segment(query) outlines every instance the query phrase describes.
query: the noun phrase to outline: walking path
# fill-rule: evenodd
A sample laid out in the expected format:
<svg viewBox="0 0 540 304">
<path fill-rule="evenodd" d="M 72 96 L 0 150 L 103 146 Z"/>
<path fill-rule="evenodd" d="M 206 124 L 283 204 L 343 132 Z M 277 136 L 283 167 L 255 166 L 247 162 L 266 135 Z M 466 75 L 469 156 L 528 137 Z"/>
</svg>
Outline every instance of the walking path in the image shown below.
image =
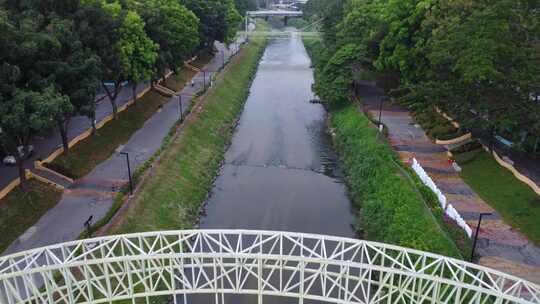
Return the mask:
<svg viewBox="0 0 540 304">
<path fill-rule="evenodd" d="M 480 256 L 479 264 L 500 270 L 535 282 L 540 284 L 540 248 L 532 243 L 522 234 L 505 223 L 497 212 L 477 195 L 461 178 L 449 163 L 445 148 L 435 144 L 429 139 L 421 128 L 416 126 L 407 110 L 401 106 L 391 105 L 384 105 L 382 113 L 382 122 L 388 127 L 390 143 L 403 161 L 409 161 L 412 157 L 416 158 L 447 198 L 473 230 L 473 234 L 476 228 L 479 214 L 487 212 L 494 215 L 484 218 L 479 233 L 477 252 Z M 363 110 L 370 113 L 375 117 L 379 116 L 379 101 L 385 94 L 372 83 L 363 83 L 358 91 L 363 103 Z"/>
<path fill-rule="evenodd" d="M 127 182 L 128 176 L 125 156 L 118 153 L 100 164 L 91 172 L 65 190 L 60 202 L 40 219 L 36 225 L 27 230 L 24 234 L 11 244 L 3 254 L 7 254 L 76 239 L 84 229 L 84 223 L 92 215 L 94 223 L 104 217 L 112 205 L 115 197 L 120 188 Z M 129 153 L 131 168 L 134 171 L 154 154 L 161 146 L 170 129 L 179 120 L 179 106 L 177 97 L 172 97 L 162 109 L 154 114 L 130 139 L 125 145 L 118 148 L 116 152 L 125 152 Z M 193 96 L 203 88 L 203 72 L 199 72 L 194 78 L 195 84 L 186 86 L 181 92 L 182 98 L 182 108 L 184 112 L 188 109 Z M 221 44 L 217 44 L 219 52 L 205 68 L 208 85 L 208 71 L 213 72 L 218 70 L 223 64 L 223 56 L 228 59 L 233 53 Z"/>
</svg>

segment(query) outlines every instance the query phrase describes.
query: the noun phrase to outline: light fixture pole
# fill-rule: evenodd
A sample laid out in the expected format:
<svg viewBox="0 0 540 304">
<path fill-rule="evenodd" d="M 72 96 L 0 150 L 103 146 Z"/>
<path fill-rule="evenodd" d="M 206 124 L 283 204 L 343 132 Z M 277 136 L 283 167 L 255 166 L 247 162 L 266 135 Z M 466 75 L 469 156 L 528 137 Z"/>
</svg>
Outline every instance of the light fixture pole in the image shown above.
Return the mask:
<svg viewBox="0 0 540 304">
<path fill-rule="evenodd" d="M 184 122 L 184 112 L 182 108 L 182 94 L 178 94 L 178 109 L 180 116 L 180 122 Z"/>
<path fill-rule="evenodd" d="M 380 99 L 379 110 L 379 116 L 378 120 L 379 128 L 381 124 L 382 126 L 382 113 L 384 102 L 385 97 L 381 97 Z"/>
<path fill-rule="evenodd" d="M 206 88 L 206 72 L 207 71 L 203 70 L 203 92 Z"/>
<path fill-rule="evenodd" d="M 127 166 L 128 172 L 129 181 L 130 189 L 130 195 L 133 195 L 133 185 L 131 171 L 130 164 L 129 153 L 125 152 L 120 152 L 121 155 L 125 155 L 126 157 Z"/>
<path fill-rule="evenodd" d="M 491 213 L 480 213 L 477 226 L 475 233 L 472 249 L 471 251 L 470 262 L 473 262 L 474 257 L 475 253 L 476 245 L 477 245 L 477 241 L 482 220 L 484 216 L 489 216 L 493 214 Z"/>
</svg>

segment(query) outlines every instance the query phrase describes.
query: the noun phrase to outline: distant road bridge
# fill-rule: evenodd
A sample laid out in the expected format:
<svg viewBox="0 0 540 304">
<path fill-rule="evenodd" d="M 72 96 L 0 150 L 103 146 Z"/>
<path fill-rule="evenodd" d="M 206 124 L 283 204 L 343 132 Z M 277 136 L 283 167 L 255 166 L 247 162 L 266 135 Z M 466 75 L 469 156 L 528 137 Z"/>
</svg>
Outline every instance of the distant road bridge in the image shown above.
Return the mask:
<svg viewBox="0 0 540 304">
<path fill-rule="evenodd" d="M 303 15 L 304 14 L 300 11 L 280 10 L 261 10 L 257 11 L 248 11 L 247 14 L 250 17 L 256 18 L 257 17 L 264 17 L 262 18 L 271 17 L 302 17 Z"/>
<path fill-rule="evenodd" d="M 281 10 L 277 9 L 279 10 L 265 10 L 253 11 L 249 11 L 246 13 L 247 17 L 256 18 L 263 18 L 267 19 L 270 17 L 284 17 L 284 21 L 287 25 L 289 17 L 290 18 L 298 18 L 303 16 L 303 15 L 302 11 L 286 10 Z M 246 30 L 247 28 L 247 23 L 249 18 L 246 18 Z"/>
</svg>

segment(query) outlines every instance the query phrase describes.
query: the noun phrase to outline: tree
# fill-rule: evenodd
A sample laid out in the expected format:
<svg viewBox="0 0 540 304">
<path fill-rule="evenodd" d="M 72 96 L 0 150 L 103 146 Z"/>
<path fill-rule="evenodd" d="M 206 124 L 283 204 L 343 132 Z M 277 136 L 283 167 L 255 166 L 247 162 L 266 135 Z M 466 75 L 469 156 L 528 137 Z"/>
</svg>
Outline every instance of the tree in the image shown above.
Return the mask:
<svg viewBox="0 0 540 304">
<path fill-rule="evenodd" d="M 99 87 L 101 72 L 99 68 L 100 60 L 92 51 L 84 47 L 75 30 L 74 22 L 70 19 L 61 19 L 54 16 L 46 28 L 49 33 L 57 42 L 58 48 L 53 53 L 52 49 L 50 58 L 39 65 L 41 69 L 40 73 L 52 84 L 56 87 L 59 92 L 69 98 L 72 107 L 66 108 L 66 111 L 55 117 L 56 122 L 61 135 L 62 143 L 65 155 L 69 153 L 68 132 L 71 119 L 74 114 L 82 114 L 91 118 L 93 128 L 95 129 L 94 121 L 95 119 L 95 99 L 96 93 Z"/>
<path fill-rule="evenodd" d="M 122 66 L 122 72 L 126 80 L 131 81 L 133 89 L 133 98 L 136 99 L 136 85 L 142 81 L 149 81 L 155 72 L 155 64 L 158 56 L 157 52 L 160 47 L 148 37 L 144 29 L 145 25 L 141 17 L 135 11 L 129 11 L 125 17 L 122 25 L 120 29 L 120 38 L 116 47 L 117 47 L 120 53 L 120 58 Z"/>
<path fill-rule="evenodd" d="M 334 104 L 349 100 L 353 84 L 352 66 L 363 54 L 359 47 L 353 44 L 347 44 L 340 48 L 328 61 L 322 70 L 316 74 L 316 78 L 315 92 L 321 97 L 323 101 Z"/>
<path fill-rule="evenodd" d="M 107 95 L 113 110 L 113 115 L 116 119 L 118 108 L 116 101 L 122 87 L 122 83 L 126 80 L 123 69 L 121 56 L 119 48 L 120 30 L 126 13 L 118 2 L 114 1 L 109 3 L 104 0 L 81 0 L 81 7 L 77 13 L 75 18 L 76 22 L 76 30 L 84 46 L 92 50 L 99 58 L 101 63 L 100 67 L 101 71 L 101 86 Z"/>
<path fill-rule="evenodd" d="M 181 67 L 187 59 L 192 57 L 196 49 L 200 45 L 199 36 L 199 21 L 197 17 L 177 0 L 154 0 L 150 1 L 146 1 L 137 6 L 137 10 L 145 22 L 145 29 L 148 36 L 153 41 L 159 45 L 158 56 L 156 63 L 157 75 L 164 76 L 166 70 L 176 71 Z"/>
<path fill-rule="evenodd" d="M 226 42 L 233 38 L 231 36 L 238 25 L 236 22 L 240 21 L 239 15 L 234 6 L 233 0 L 208 0 L 204 1 L 196 0 L 185 0 L 185 6 L 196 14 L 200 21 L 200 32 L 202 47 L 212 47 L 214 42 L 215 41 Z"/>
<path fill-rule="evenodd" d="M 257 1 L 253 0 L 235 0 L 235 5 L 236 9 L 241 16 L 245 16 L 247 11 L 253 11 L 257 10 Z"/>
<path fill-rule="evenodd" d="M 70 108 L 69 98 L 60 94 L 52 87 L 48 87 L 41 92 L 21 89 L 15 89 L 9 95 L 5 91 L 0 97 L 0 127 L 2 131 L 0 137 L 3 145 L 9 153 L 15 157 L 19 172 L 21 187 L 25 188 L 26 174 L 25 176 L 24 163 L 25 159 L 20 156 L 19 151 L 19 146 L 22 146 L 25 154 L 32 136 L 42 131 L 50 128 L 53 124 L 53 119 Z M 15 74 L 10 76 L 16 76 L 16 70 L 10 71 Z M 2 81 L 6 81 L 5 77 Z"/>
<path fill-rule="evenodd" d="M 519 142 L 522 131 L 533 133 L 537 132 L 535 125 L 526 119 L 526 113 L 538 113 L 538 105 L 532 101 L 531 97 L 539 83 L 539 52 L 535 25 L 529 21 L 537 14 L 528 1 L 518 1 L 502 0 L 491 3 L 459 1 L 441 1 L 439 25 L 434 32 L 431 51 L 429 56 L 433 69 L 433 87 L 446 89 L 445 94 L 436 100 L 469 126 L 482 129 L 490 133 L 499 132 L 507 133 Z M 472 108 L 479 116 L 471 115 Z"/>
</svg>

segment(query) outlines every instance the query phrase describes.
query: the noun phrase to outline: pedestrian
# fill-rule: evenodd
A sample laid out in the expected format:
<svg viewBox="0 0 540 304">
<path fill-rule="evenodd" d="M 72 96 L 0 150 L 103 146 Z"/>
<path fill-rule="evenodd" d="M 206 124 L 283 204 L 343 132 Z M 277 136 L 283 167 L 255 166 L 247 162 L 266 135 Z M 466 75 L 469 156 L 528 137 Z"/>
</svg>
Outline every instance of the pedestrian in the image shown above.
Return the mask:
<svg viewBox="0 0 540 304">
<path fill-rule="evenodd" d="M 195 83 L 193 79 L 191 81 L 191 86 L 194 87 L 195 85 Z"/>
</svg>

